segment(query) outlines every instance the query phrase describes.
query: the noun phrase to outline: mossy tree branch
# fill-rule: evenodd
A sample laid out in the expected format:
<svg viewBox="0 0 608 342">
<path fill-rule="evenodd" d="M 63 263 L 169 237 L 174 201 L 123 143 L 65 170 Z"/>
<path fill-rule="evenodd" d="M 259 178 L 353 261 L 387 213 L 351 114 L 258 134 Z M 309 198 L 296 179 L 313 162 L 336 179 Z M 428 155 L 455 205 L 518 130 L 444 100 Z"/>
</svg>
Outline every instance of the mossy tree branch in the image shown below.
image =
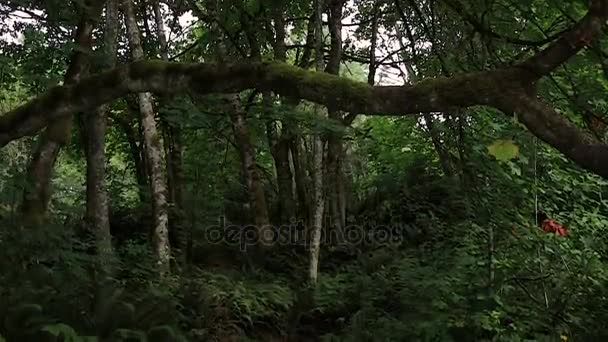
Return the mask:
<svg viewBox="0 0 608 342">
<path fill-rule="evenodd" d="M 76 112 L 85 112 L 90 109 L 130 93 L 151 92 L 167 95 L 186 92 L 201 94 L 222 93 L 233 93 L 254 88 L 271 91 L 287 96 L 300 98 L 351 113 L 359 113 L 369 115 L 404 115 L 425 112 L 438 112 L 478 105 L 490 105 L 508 112 L 524 110 L 531 107 L 515 106 L 533 81 L 528 72 L 519 67 L 461 75 L 449 78 L 437 78 L 420 82 L 413 86 L 372 86 L 325 73 L 309 71 L 281 63 L 247 63 L 227 65 L 201 64 L 185 64 L 157 61 L 143 61 L 126 65 L 82 80 L 75 84 L 54 87 L 46 93 L 0 117 L 0 147 L 17 138 L 37 133 L 49 123 Z M 548 125 L 549 121 L 529 120 L 524 122 L 531 131 L 569 156 L 563 144 L 556 144 L 556 139 L 548 139 L 548 135 L 540 133 L 548 129 L 552 131 L 556 128 Z M 600 170 L 596 167 L 585 164 L 581 166 L 608 178 L 608 170 Z M 579 136 L 586 136 L 583 140 L 588 141 L 585 132 L 573 126 Z M 560 122 L 572 124 L 562 117 Z"/>
<path fill-rule="evenodd" d="M 282 95 L 300 98 L 352 113 L 364 113 L 370 115 L 399 115 L 423 112 L 444 111 L 454 107 L 464 107 L 481 104 L 490 104 L 491 99 L 504 92 L 504 87 L 517 86 L 520 70 L 516 68 L 505 70 L 467 74 L 450 78 L 441 78 L 424 81 L 414 86 L 371 86 L 332 75 L 305 70 L 282 63 L 244 63 L 228 65 L 200 64 L 183 64 L 159 61 L 143 61 L 130 64 L 86 78 L 75 84 L 54 87 L 42 95 L 0 117 L 0 146 L 23 136 L 34 134 L 51 122 L 76 112 L 85 111 L 128 94 L 147 91 L 167 95 L 188 92 L 200 94 L 223 93 L 233 93 L 254 88 L 264 91 L 273 91 Z"/>
<path fill-rule="evenodd" d="M 558 114 L 537 98 L 535 91 L 536 81 L 553 70 L 590 43 L 600 32 L 608 17 L 608 0 L 593 0 L 587 15 L 569 31 L 545 49 L 518 65 L 502 69 L 424 80 L 415 85 L 395 86 L 372 86 L 325 73 L 309 71 L 282 63 L 244 63 L 228 65 L 198 64 L 184 64 L 156 61 L 135 62 L 85 79 L 73 85 L 57 86 L 40 96 L 0 117 L 0 147 L 17 138 L 36 133 L 50 123 L 77 112 L 83 112 L 129 93 L 150 92 L 169 95 L 184 92 L 201 94 L 232 93 L 254 88 L 263 91 L 273 91 L 278 94 L 307 100 L 346 112 L 373 115 L 403 115 L 427 112 L 441 112 L 478 105 L 489 105 L 508 113 L 517 113 L 531 132 L 556 148 L 586 169 L 608 178 L 608 165 L 604 162 L 608 157 L 608 147 Z"/>
</svg>

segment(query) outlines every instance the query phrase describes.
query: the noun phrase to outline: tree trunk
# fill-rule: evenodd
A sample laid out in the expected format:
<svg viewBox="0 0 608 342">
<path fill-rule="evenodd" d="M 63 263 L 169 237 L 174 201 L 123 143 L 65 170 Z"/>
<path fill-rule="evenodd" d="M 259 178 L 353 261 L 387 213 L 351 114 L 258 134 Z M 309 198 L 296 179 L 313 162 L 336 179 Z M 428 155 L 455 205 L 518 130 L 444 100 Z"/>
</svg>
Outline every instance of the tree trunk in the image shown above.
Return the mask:
<svg viewBox="0 0 608 342">
<path fill-rule="evenodd" d="M 176 250 L 183 252 L 184 248 L 185 235 L 183 231 L 184 218 L 185 214 L 184 210 L 183 189 L 182 154 L 183 149 L 181 136 L 182 134 L 181 130 L 165 120 L 161 123 L 165 133 L 167 169 L 169 193 L 169 202 L 171 205 L 171 226 L 175 233 Z M 158 39 L 160 47 L 160 55 L 163 60 L 169 61 L 168 52 L 168 46 L 164 29 L 164 24 L 159 1 L 153 0 L 153 9 Z"/>
<path fill-rule="evenodd" d="M 267 123 L 267 132 L 271 153 L 273 157 L 277 176 L 279 208 L 281 216 L 281 223 L 286 224 L 296 217 L 296 213 L 293 189 L 293 175 L 289 159 L 289 154 L 290 138 L 284 133 L 278 134 L 273 122 Z"/>
<path fill-rule="evenodd" d="M 105 133 L 106 135 L 108 105 L 102 105 L 85 118 L 85 151 L 87 163 L 86 185 L 86 221 L 94 231 L 102 275 L 111 273 L 111 259 L 113 255 L 110 232 L 108 195 L 105 180 L 105 166 L 106 162 L 105 147 Z M 118 5 L 116 0 L 109 0 L 106 5 L 106 22 L 104 36 L 104 47 L 105 67 L 110 68 L 115 65 L 117 50 L 118 24 Z"/>
<path fill-rule="evenodd" d="M 257 235 L 258 234 L 257 245 L 263 249 L 270 246 L 272 236 L 270 234 L 270 224 L 264 190 L 262 186 L 256 164 L 256 156 L 254 147 L 252 143 L 246 120 L 246 114 L 242 106 L 238 95 L 229 95 L 224 97 L 228 105 L 233 132 L 241 160 L 241 168 L 248 195 L 248 203 L 253 217 Z M 219 64 L 224 64 L 227 54 L 222 34 L 217 24 L 219 19 L 212 25 L 212 29 L 221 37 L 216 46 L 217 57 Z M 252 36 L 250 32 L 246 32 L 251 45 L 254 50 L 252 54 L 254 58 L 260 58 L 259 54 L 255 50 L 258 44 L 254 42 L 256 38 Z M 216 1 L 206 1 L 208 11 L 213 15 L 217 15 L 217 10 L 218 6 Z"/>
<path fill-rule="evenodd" d="M 445 148 L 439 136 L 439 132 L 435 126 L 432 116 L 429 112 L 423 112 L 423 120 L 436 152 L 442 169 L 445 175 L 449 177 L 453 176 L 453 164 L 449 153 Z M 405 67 L 407 71 L 407 79 L 404 74 L 404 83 L 415 84 L 418 80 L 418 76 L 412 65 L 412 64 L 406 62 Z M 415 61 L 417 60 L 416 53 L 416 47 L 410 31 L 407 32 L 410 33 L 410 41 L 412 52 Z M 401 36 L 398 32 L 398 38 L 400 46 L 403 50 L 405 47 Z M 443 71 L 447 73 L 447 70 Z"/>
<path fill-rule="evenodd" d="M 301 144 L 301 137 L 295 135 L 291 142 L 290 149 L 291 151 L 294 174 L 295 187 L 298 201 L 298 211 L 299 217 L 304 218 L 306 227 L 307 226 L 311 225 L 309 193 L 309 180 L 306 171 L 306 166 L 303 160 L 303 156 Z"/>
<path fill-rule="evenodd" d="M 184 186 L 183 177 L 182 159 L 183 147 L 180 129 L 167 124 L 166 127 L 166 152 L 168 171 L 169 193 L 169 200 L 171 204 L 171 208 L 172 228 L 175 232 L 177 247 L 180 252 L 183 252 L 185 238 L 183 230 L 185 212 L 184 203 L 184 194 L 183 190 Z"/>
<path fill-rule="evenodd" d="M 439 135 L 439 132 L 436 127 L 431 113 L 425 112 L 423 114 L 423 120 L 434 148 L 436 152 L 442 169 L 445 175 L 449 177 L 454 176 L 453 167 L 451 158 L 448 151 L 445 148 Z M 403 78 L 405 83 L 415 84 L 418 80 L 418 76 L 411 64 L 406 62 L 405 67 L 407 71 L 407 79 Z M 402 49 L 404 47 L 401 38 L 398 38 Z M 412 43 L 412 49 L 415 49 L 414 43 Z"/>
<path fill-rule="evenodd" d="M 279 198 L 279 208 L 281 215 L 281 224 L 288 224 L 296 218 L 296 206 L 293 187 L 293 174 L 289 158 L 291 142 L 293 138 L 286 121 L 282 120 L 280 122 L 281 131 L 279 132 L 274 122 L 270 120 L 267 124 L 267 132 L 271 153 L 273 157 L 277 175 L 277 179 Z M 273 9 L 273 17 L 275 32 L 275 41 L 273 47 L 275 60 L 285 62 L 286 58 L 286 51 L 285 40 L 286 36 L 284 14 L 284 6 L 278 3 Z M 271 101 L 264 101 L 270 109 L 272 105 Z"/>
<path fill-rule="evenodd" d="M 153 223 L 152 239 L 154 251 L 161 274 L 167 274 L 170 270 L 170 247 L 168 235 L 168 217 L 166 193 L 167 189 L 162 154 L 163 149 L 161 139 L 158 133 L 154 113 L 152 93 L 138 93 L 139 104 L 139 108 L 141 115 L 141 123 L 143 130 L 145 151 L 150 177 L 150 181 L 152 197 Z M 128 37 L 132 57 L 134 61 L 144 60 L 144 54 L 140 39 L 140 35 L 134 13 L 132 0 L 124 0 L 124 11 Z"/>
<path fill-rule="evenodd" d="M 340 186 L 342 175 L 343 144 L 342 132 L 332 132 L 327 141 L 327 172 L 326 183 L 329 208 L 329 215 L 331 220 L 332 228 L 341 231 L 345 224 L 342 219 L 341 207 L 340 198 L 344 197 L 341 192 L 344 188 Z M 325 69 L 326 72 L 335 75 L 339 75 L 342 56 L 342 16 L 344 0 L 333 0 L 329 6 L 329 28 L 331 40 L 331 45 L 328 63 Z M 329 112 L 329 118 L 334 120 L 338 125 L 342 125 L 342 113 L 332 108 L 328 108 Z"/>
<path fill-rule="evenodd" d="M 113 122 L 118 125 L 124 134 L 129 146 L 129 151 L 133 160 L 135 177 L 137 181 L 139 198 L 141 203 L 145 203 L 149 200 L 147 194 L 150 187 L 146 166 L 143 155 L 139 138 L 140 134 L 133 126 L 129 116 L 126 118 L 108 113 Z"/>
<path fill-rule="evenodd" d="M 289 160 L 289 140 L 282 136 L 276 145 L 275 145 L 273 153 L 276 168 L 280 203 L 282 218 L 283 223 L 287 224 L 296 219 L 296 213 L 293 189 L 293 175 Z"/>
<path fill-rule="evenodd" d="M 313 162 L 313 169 L 314 185 L 313 183 L 314 196 L 313 200 L 314 206 L 312 218 L 312 223 L 313 231 L 311 240 L 310 255 L 310 267 L 309 271 L 310 281 L 313 284 L 317 284 L 321 240 L 325 200 L 323 184 L 323 165 L 324 143 L 320 137 L 314 137 Z"/>
<path fill-rule="evenodd" d="M 327 140 L 327 158 L 326 163 L 327 171 L 326 183 L 330 217 L 332 226 L 331 228 L 341 232 L 344 225 L 342 221 L 341 207 L 340 198 L 344 197 L 341 192 L 342 188 L 340 185 L 342 176 L 342 159 L 343 149 L 342 138 L 332 133 Z"/>
<path fill-rule="evenodd" d="M 430 113 L 423 113 L 423 120 L 426 127 L 432 143 L 438 156 L 439 162 L 444 173 L 448 177 L 452 177 L 454 173 L 451 158 L 448 151 L 446 149 L 439 136 L 439 132 L 435 126 L 434 121 Z"/>
<path fill-rule="evenodd" d="M 310 247 L 309 280 L 312 285 L 316 285 L 318 277 L 319 260 L 323 219 L 325 200 L 323 182 L 323 168 L 324 144 L 319 131 L 313 138 L 313 189 L 314 193 L 313 197 L 312 224 L 312 233 Z M 321 0 L 315 0 L 314 3 L 315 16 L 314 14 L 315 26 L 315 48 L 316 70 L 320 72 L 323 68 L 322 39 L 322 7 Z M 315 111 L 319 116 L 322 112 L 322 107 L 316 104 Z"/>
<path fill-rule="evenodd" d="M 63 118 L 49 125 L 39 140 L 27 170 L 27 178 L 21 210 L 24 226 L 35 226 L 45 222 L 50 196 L 50 184 L 53 168 L 61 147 L 65 145 L 70 137 L 73 119 L 71 115 Z M 87 1 L 82 7 L 86 9 L 79 23 L 75 33 L 75 43 L 76 47 L 73 51 L 71 62 L 64 78 L 65 85 L 76 83 L 89 72 L 89 56 L 92 45 L 92 33 L 102 10 L 102 3 Z"/>
<path fill-rule="evenodd" d="M 375 84 L 375 78 L 377 69 L 376 60 L 376 55 L 378 32 L 378 26 L 379 8 L 381 4 L 380 2 L 375 2 L 373 10 L 373 18 L 372 18 L 370 55 L 369 65 L 368 80 L 368 84 L 373 85 Z"/>
<path fill-rule="evenodd" d="M 245 115 L 238 96 L 234 95 L 229 97 L 231 107 L 230 116 L 235 139 L 240 156 L 243 174 L 247 188 L 250 207 L 251 208 L 258 235 L 258 242 L 261 247 L 267 247 L 271 242 L 270 237 L 266 231 L 270 228 L 269 224 L 268 211 L 264 192 L 257 169 L 255 152 L 247 125 Z"/>
<path fill-rule="evenodd" d="M 50 183 L 52 175 L 52 170 L 61 147 L 65 144 L 65 140 L 58 139 L 51 134 L 51 126 L 55 130 L 65 127 L 71 127 L 72 115 L 50 126 L 40 137 L 30 163 L 27 168 L 26 185 L 24 191 L 23 202 L 21 207 L 22 221 L 24 226 L 37 226 L 43 223 L 46 219 L 48 205 L 50 198 Z M 64 132 L 68 132 L 72 129 L 64 128 Z"/>
</svg>

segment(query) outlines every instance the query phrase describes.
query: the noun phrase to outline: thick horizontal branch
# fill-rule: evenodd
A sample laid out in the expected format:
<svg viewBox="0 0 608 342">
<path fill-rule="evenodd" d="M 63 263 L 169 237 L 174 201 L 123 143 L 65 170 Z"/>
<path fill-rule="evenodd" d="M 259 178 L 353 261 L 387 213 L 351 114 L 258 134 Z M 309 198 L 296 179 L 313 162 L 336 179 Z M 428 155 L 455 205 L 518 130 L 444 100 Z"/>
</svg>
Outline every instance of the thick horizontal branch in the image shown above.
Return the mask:
<svg viewBox="0 0 608 342">
<path fill-rule="evenodd" d="M 37 133 L 50 122 L 74 113 L 83 112 L 130 93 L 149 92 L 166 95 L 189 92 L 201 95 L 215 93 L 232 93 L 255 88 L 261 91 L 270 90 L 282 95 L 308 100 L 350 113 L 364 113 L 370 115 L 401 115 L 411 113 L 445 111 L 454 108 L 488 103 L 509 85 L 517 80 L 518 69 L 466 74 L 450 78 L 438 78 L 421 82 L 414 86 L 380 86 L 374 87 L 337 76 L 305 70 L 282 63 L 246 63 L 229 65 L 199 64 L 183 64 L 159 61 L 146 61 L 126 65 L 82 80 L 77 84 L 65 86 L 56 86 L 43 95 L 0 117 L 0 146 L 20 137 Z"/>
<path fill-rule="evenodd" d="M 309 71 L 281 63 L 245 63 L 229 65 L 197 64 L 182 64 L 158 61 L 136 62 L 84 79 L 73 85 L 55 87 L 42 95 L 0 117 L 0 147 L 20 137 L 37 133 L 51 122 L 75 113 L 84 112 L 130 93 L 151 92 L 167 95 L 186 92 L 202 95 L 216 93 L 234 93 L 249 89 L 274 92 L 281 95 L 307 100 L 350 114 L 385 115 L 402 115 L 429 112 L 446 112 L 475 105 L 489 105 L 500 109 L 507 113 L 516 113 L 531 132 L 556 148 L 581 166 L 608 179 L 608 146 L 602 144 L 534 97 L 534 82 L 540 77 L 549 73 L 597 37 L 608 16 L 608 0 L 594 0 L 587 15 L 569 31 L 541 52 L 519 65 L 503 69 L 459 75 L 448 78 L 427 79 L 414 85 L 396 86 L 373 86 L 328 74 Z"/>
<path fill-rule="evenodd" d="M 498 103 L 497 107 L 507 114 L 515 114 L 518 118 L 534 135 L 560 151 L 567 157 L 583 168 L 608 179 L 608 145 L 602 143 L 596 138 L 583 130 L 558 113 L 547 104 L 540 100 L 529 96 L 523 93 L 506 100 L 502 105 Z"/>
<path fill-rule="evenodd" d="M 396 115 L 417 114 L 423 112 L 446 112 L 453 109 L 479 105 L 491 105 L 508 113 L 516 113 L 532 133 L 552 145 L 581 166 L 608 179 L 608 146 L 599 143 L 579 128 L 538 100 L 526 94 L 528 74 L 519 67 L 422 81 L 413 86 L 372 86 L 325 73 L 308 71 L 282 63 L 248 63 L 228 65 L 198 64 L 182 64 L 158 61 L 147 61 L 134 63 L 84 79 L 74 85 L 54 87 L 43 95 L 0 117 L 0 147 L 20 137 L 37 133 L 49 123 L 77 112 L 84 112 L 130 93 L 151 92 L 167 95 L 186 92 L 202 95 L 216 93 L 233 93 L 253 88 L 263 91 L 273 91 L 281 95 L 308 100 L 345 112 L 372 115 Z"/>
</svg>

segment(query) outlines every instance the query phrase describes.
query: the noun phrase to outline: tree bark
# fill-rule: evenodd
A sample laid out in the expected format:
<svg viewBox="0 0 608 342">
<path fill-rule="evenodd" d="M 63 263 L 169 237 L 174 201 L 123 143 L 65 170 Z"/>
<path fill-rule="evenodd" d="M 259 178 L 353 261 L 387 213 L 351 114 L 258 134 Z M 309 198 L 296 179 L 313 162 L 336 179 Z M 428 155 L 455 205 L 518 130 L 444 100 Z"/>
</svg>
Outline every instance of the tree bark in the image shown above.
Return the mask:
<svg viewBox="0 0 608 342">
<path fill-rule="evenodd" d="M 379 18 L 379 12 L 380 2 L 375 2 L 373 9 L 373 15 L 371 27 L 371 35 L 370 56 L 368 72 L 368 84 L 373 85 L 375 84 L 375 78 L 377 69 L 376 60 L 377 39 L 378 34 Z"/>
<path fill-rule="evenodd" d="M 301 143 L 301 137 L 295 136 L 291 142 L 290 149 L 292 153 L 292 163 L 293 163 L 295 187 L 298 201 L 298 209 L 299 217 L 304 219 L 305 226 L 309 226 L 311 222 L 309 194 L 310 184 L 306 171 L 305 159 L 304 161 Z"/>
<path fill-rule="evenodd" d="M 163 119 L 162 126 L 165 132 L 165 136 L 168 184 L 169 194 L 169 201 L 171 209 L 171 228 L 174 229 L 176 237 L 174 249 L 181 252 L 185 249 L 184 216 L 185 218 L 183 191 L 183 174 L 182 161 L 183 147 L 181 138 L 182 134 L 181 128 Z M 165 34 L 165 29 L 160 4 L 158 0 L 154 0 L 152 4 L 153 8 L 158 39 L 160 47 L 160 55 L 162 60 L 168 61 L 168 46 Z"/>
<path fill-rule="evenodd" d="M 319 261 L 321 244 L 321 238 L 323 227 L 323 219 L 325 200 L 325 190 L 323 185 L 324 171 L 323 173 L 324 143 L 319 131 L 316 136 L 313 136 L 313 190 L 312 231 L 310 246 L 309 281 L 312 285 L 316 285 L 318 278 Z M 322 36 L 322 7 L 321 0 L 314 0 L 314 7 L 315 33 L 315 50 L 316 70 L 319 71 L 323 70 L 323 56 L 322 49 L 323 45 Z M 323 108 L 319 105 L 315 105 L 315 113 L 320 116 Z"/>
<path fill-rule="evenodd" d="M 296 217 L 296 213 L 293 189 L 293 175 L 289 159 L 289 152 L 291 137 L 285 132 L 278 132 L 274 122 L 270 121 L 267 124 L 267 135 L 272 156 L 274 161 L 277 177 L 279 208 L 281 219 L 281 223 L 286 224 Z M 286 128 L 284 122 L 281 127 L 284 131 Z"/>
<path fill-rule="evenodd" d="M 279 197 L 279 208 L 282 224 L 288 224 L 296 218 L 296 206 L 293 188 L 293 174 L 289 158 L 291 142 L 293 137 L 289 128 L 286 120 L 279 121 L 280 125 L 280 132 L 273 119 L 267 122 L 267 132 L 270 149 L 273 157 L 276 171 Z M 286 62 L 286 57 L 285 37 L 286 38 L 284 15 L 284 5 L 277 5 L 273 10 L 273 17 L 275 32 L 275 40 L 273 45 L 274 53 L 275 61 Z M 266 108 L 273 108 L 269 94 L 265 95 Z"/>
<path fill-rule="evenodd" d="M 26 183 L 21 210 L 24 226 L 31 226 L 40 225 L 45 221 L 51 194 L 50 183 L 54 165 L 61 148 L 66 144 L 70 137 L 73 122 L 73 118 L 71 114 L 49 125 L 40 138 L 27 169 Z M 75 48 L 72 53 L 71 62 L 64 78 L 64 84 L 68 85 L 76 83 L 84 76 L 88 74 L 92 44 L 92 32 L 96 25 L 102 10 L 104 1 L 98 0 L 86 1 L 83 6 L 84 12 L 75 32 Z"/>
<path fill-rule="evenodd" d="M 246 119 L 246 113 L 240 101 L 238 95 L 229 95 L 224 97 L 228 105 L 228 109 L 237 148 L 240 156 L 242 172 L 248 195 L 248 203 L 253 217 L 257 235 L 257 246 L 261 247 L 258 252 L 270 246 L 272 236 L 269 234 L 271 229 L 265 195 L 264 191 L 257 167 L 255 149 L 251 139 Z M 212 29 L 221 37 L 217 45 L 217 58 L 220 66 L 224 65 L 227 54 L 223 36 L 218 26 L 219 19 L 216 19 L 216 23 L 212 24 Z M 256 49 L 258 48 L 255 36 L 251 32 L 251 28 L 247 28 L 247 37 L 252 48 L 252 56 L 255 60 L 260 58 L 259 53 Z M 209 11 L 214 17 L 217 16 L 217 2 L 212 0 L 206 3 Z"/>
<path fill-rule="evenodd" d="M 230 117 L 235 138 L 236 143 L 239 151 L 244 176 L 248 192 L 249 201 L 258 235 L 258 242 L 261 247 L 268 247 L 272 241 L 268 231 L 270 228 L 268 213 L 264 191 L 259 175 L 256 164 L 255 150 L 250 136 L 246 121 L 246 117 L 241 104 L 237 96 L 230 96 Z"/>
<path fill-rule="evenodd" d="M 143 129 L 145 151 L 147 158 L 149 172 L 152 197 L 153 221 L 152 242 L 160 273 L 163 275 L 170 271 L 170 258 L 171 254 L 168 233 L 168 217 L 166 193 L 167 189 L 163 163 L 162 152 L 163 151 L 162 142 L 157 129 L 154 112 L 152 94 L 147 92 L 140 92 L 138 95 L 141 118 L 141 122 Z M 128 37 L 132 58 L 136 61 L 144 59 L 144 54 L 140 38 L 140 34 L 135 17 L 132 0 L 124 0 L 123 6 Z"/>
<path fill-rule="evenodd" d="M 104 103 L 85 118 L 85 153 L 87 162 L 86 187 L 86 215 L 85 219 L 92 229 L 96 238 L 96 246 L 100 260 L 100 266 L 102 274 L 110 274 L 113 251 L 111 241 L 109 218 L 109 204 L 105 176 L 106 157 L 105 152 L 105 133 L 106 135 L 108 105 Z M 112 68 L 115 64 L 117 53 L 118 23 L 118 4 L 116 0 L 109 0 L 106 5 L 106 22 L 104 32 L 104 44 L 103 48 L 105 63 L 105 68 Z"/>
<path fill-rule="evenodd" d="M 327 169 L 326 186 L 329 208 L 329 214 L 332 224 L 332 228 L 341 231 L 346 223 L 343 222 L 342 207 L 345 211 L 345 203 L 341 203 L 340 199 L 344 197 L 342 193 L 343 187 L 340 186 L 343 177 L 342 166 L 344 149 L 342 136 L 342 132 L 331 132 L 327 139 L 327 156 L 326 165 Z M 331 40 L 331 44 L 328 63 L 325 68 L 325 72 L 335 75 L 339 75 L 342 56 L 342 17 L 344 0 L 333 0 L 329 2 L 329 29 Z M 334 108 L 328 107 L 329 114 L 329 118 L 334 120 L 336 124 L 342 126 L 343 124 L 341 112 Z"/>
<path fill-rule="evenodd" d="M 316 284 L 318 277 L 319 261 L 321 245 L 321 241 L 323 226 L 323 219 L 325 200 L 323 184 L 323 163 L 324 145 L 323 140 L 319 137 L 314 137 L 313 162 L 313 189 L 314 193 L 313 198 L 312 231 L 312 235 L 310 249 L 309 279 L 312 284 Z"/>
</svg>

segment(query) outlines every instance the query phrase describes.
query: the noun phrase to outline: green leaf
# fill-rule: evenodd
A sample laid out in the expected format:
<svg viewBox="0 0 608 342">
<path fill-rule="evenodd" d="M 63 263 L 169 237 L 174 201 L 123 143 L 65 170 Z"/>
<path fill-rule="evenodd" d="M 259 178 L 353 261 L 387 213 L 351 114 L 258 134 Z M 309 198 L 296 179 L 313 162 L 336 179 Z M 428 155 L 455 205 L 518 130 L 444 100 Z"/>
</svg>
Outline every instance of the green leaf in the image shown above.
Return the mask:
<svg viewBox="0 0 608 342">
<path fill-rule="evenodd" d="M 77 341 L 79 336 L 77 332 L 70 326 L 62 323 L 47 325 L 41 330 L 48 332 L 52 335 L 56 337 L 63 337 L 65 341 Z"/>
<path fill-rule="evenodd" d="M 491 145 L 487 147 L 489 154 L 493 156 L 500 161 L 507 161 L 516 158 L 519 154 L 519 147 L 510 139 L 498 139 Z"/>
</svg>

